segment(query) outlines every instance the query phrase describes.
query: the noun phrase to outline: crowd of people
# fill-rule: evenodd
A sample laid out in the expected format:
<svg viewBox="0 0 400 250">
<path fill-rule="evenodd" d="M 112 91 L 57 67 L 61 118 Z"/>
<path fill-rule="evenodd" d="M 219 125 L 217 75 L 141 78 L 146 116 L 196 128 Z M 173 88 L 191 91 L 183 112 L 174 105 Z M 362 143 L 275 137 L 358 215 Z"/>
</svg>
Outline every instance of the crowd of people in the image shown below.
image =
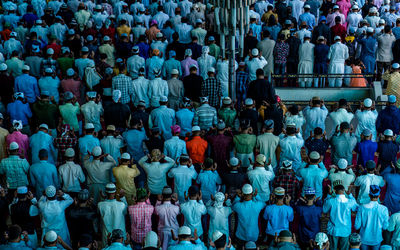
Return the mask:
<svg viewBox="0 0 400 250">
<path fill-rule="evenodd" d="M 236 58 L 235 89 L 229 90 L 229 63 L 217 32 L 219 9 L 204 1 L 144 0 L 127 1 L 119 0 L 86 1 L 4 0 L 1 5 L 0 24 L 0 250 L 19 249 L 161 249 L 165 250 L 196 249 L 340 249 L 400 249 L 400 161 L 396 160 L 400 149 L 400 64 L 400 3 L 387 0 L 347 1 L 292 0 L 271 2 L 260 0 L 249 6 L 249 29 L 244 41 L 244 58 Z M 368 98 L 351 107 L 345 99 L 328 108 L 320 97 L 313 97 L 307 106 L 290 105 L 275 94 L 275 87 L 369 87 L 378 81 L 384 82 L 388 99 L 385 107 L 375 107 L 374 101 Z M 287 74 L 300 74 L 296 77 L 286 78 Z M 234 92 L 234 101 L 228 96 Z"/>
</svg>

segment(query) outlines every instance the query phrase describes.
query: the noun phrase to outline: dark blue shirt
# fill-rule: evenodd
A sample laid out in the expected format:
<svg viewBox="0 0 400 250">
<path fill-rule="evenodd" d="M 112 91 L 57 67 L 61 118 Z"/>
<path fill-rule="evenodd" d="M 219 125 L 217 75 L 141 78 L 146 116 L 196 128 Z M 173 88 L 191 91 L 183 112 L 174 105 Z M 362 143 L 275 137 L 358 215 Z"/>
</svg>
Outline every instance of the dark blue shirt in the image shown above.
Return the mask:
<svg viewBox="0 0 400 250">
<path fill-rule="evenodd" d="M 328 59 L 327 58 L 329 51 L 329 46 L 324 44 L 317 44 L 314 48 L 315 61 L 316 65 L 318 63 L 324 63 L 326 64 Z"/>
<path fill-rule="evenodd" d="M 399 152 L 399 147 L 395 142 L 391 141 L 382 141 L 378 143 L 378 151 L 379 155 L 378 164 L 381 164 L 381 171 L 385 169 L 386 167 L 390 165 L 391 162 L 396 163 L 396 158 L 398 150 Z"/>
<path fill-rule="evenodd" d="M 365 166 L 365 163 L 370 160 L 374 160 L 374 155 L 378 148 L 378 144 L 377 143 L 370 140 L 364 140 L 364 141 L 357 143 L 357 144 L 354 150 L 358 155 L 357 164 L 360 165 Z"/>
<path fill-rule="evenodd" d="M 310 206 L 303 205 L 297 204 L 299 205 L 295 208 L 299 216 L 299 233 L 300 241 L 306 243 L 308 243 L 310 239 L 315 239 L 316 234 L 321 231 L 320 230 L 320 220 L 322 212 L 322 207 L 314 205 Z"/>
<path fill-rule="evenodd" d="M 144 57 L 142 58 L 147 59 L 149 56 L 149 52 L 150 46 L 147 44 L 143 42 L 138 43 L 137 45 L 139 48 L 139 56 Z"/>
<path fill-rule="evenodd" d="M 329 144 L 326 140 L 322 139 L 318 139 L 312 138 L 314 139 L 310 139 L 306 140 L 305 145 L 306 149 L 307 147 L 308 152 L 316 151 L 317 152 L 322 156 L 325 156 L 325 154 L 329 146 Z"/>
<path fill-rule="evenodd" d="M 400 129 L 400 110 L 395 106 L 387 106 L 386 108 L 379 112 L 376 122 L 376 126 L 378 134 L 379 133 L 383 133 L 385 129 L 390 129 L 392 130 L 394 134 L 398 134 Z"/>
<path fill-rule="evenodd" d="M 10 116 L 10 119 L 11 121 L 16 120 L 21 120 L 24 126 L 27 125 L 28 125 L 28 121 L 32 116 L 32 114 L 28 103 L 23 103 L 22 101 L 18 100 L 8 104 L 7 107 L 7 112 Z"/>
</svg>

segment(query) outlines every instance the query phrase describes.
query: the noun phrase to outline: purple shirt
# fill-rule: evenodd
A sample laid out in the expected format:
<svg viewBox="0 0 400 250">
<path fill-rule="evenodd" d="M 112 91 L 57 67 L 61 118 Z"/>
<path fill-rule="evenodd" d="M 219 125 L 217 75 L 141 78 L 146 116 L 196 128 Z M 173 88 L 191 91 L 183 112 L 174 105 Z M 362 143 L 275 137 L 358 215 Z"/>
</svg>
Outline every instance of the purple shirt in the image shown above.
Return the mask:
<svg viewBox="0 0 400 250">
<path fill-rule="evenodd" d="M 194 60 L 190 57 L 187 57 L 187 58 L 181 61 L 181 65 L 183 74 L 183 78 L 184 77 L 190 74 L 190 66 L 192 65 L 196 65 L 197 69 L 198 68 L 198 64 L 196 60 Z M 197 76 L 199 73 L 199 71 L 197 71 Z"/>
</svg>

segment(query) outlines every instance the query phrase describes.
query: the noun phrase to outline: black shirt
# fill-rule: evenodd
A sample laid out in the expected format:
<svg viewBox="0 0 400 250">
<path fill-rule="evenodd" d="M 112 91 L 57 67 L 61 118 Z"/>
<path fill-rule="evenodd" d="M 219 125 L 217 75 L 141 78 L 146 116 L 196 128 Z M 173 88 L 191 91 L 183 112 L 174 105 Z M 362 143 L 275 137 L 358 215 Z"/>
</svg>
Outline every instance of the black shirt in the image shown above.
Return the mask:
<svg viewBox="0 0 400 250">
<path fill-rule="evenodd" d="M 0 83 L 1 81 L 0 88 L 0 93 L 1 101 L 2 101 L 4 105 L 6 105 L 11 102 L 12 102 L 13 89 L 14 85 L 14 77 L 11 76 L 7 74 L 0 74 Z"/>
<path fill-rule="evenodd" d="M 245 120 L 249 120 L 250 122 L 250 126 L 252 127 L 253 131 L 253 132 L 256 136 L 258 133 L 257 123 L 258 119 L 258 113 L 256 110 L 252 109 L 246 109 L 241 112 L 239 117 L 240 119 L 240 121 Z"/>
<path fill-rule="evenodd" d="M 185 91 L 185 97 L 186 97 L 192 100 L 192 101 L 199 102 L 199 98 L 201 94 L 201 87 L 204 81 L 202 77 L 198 75 L 194 74 L 191 74 L 183 78 L 183 83 Z"/>
<path fill-rule="evenodd" d="M 222 179 L 222 183 L 226 185 L 226 192 L 228 193 L 229 197 L 233 197 L 236 193 L 236 189 L 241 189 L 247 179 L 247 175 L 239 169 L 240 170 L 232 170 L 229 172 L 223 175 L 221 175 Z"/>
<path fill-rule="evenodd" d="M 256 107 L 260 107 L 262 103 L 262 101 L 266 101 L 271 104 L 277 103 L 276 102 L 275 94 L 275 90 L 274 88 L 269 82 L 264 79 L 257 79 L 251 82 L 250 82 L 248 91 L 247 96 L 249 98 L 253 98 L 256 102 Z"/>
<path fill-rule="evenodd" d="M 114 103 L 114 102 L 104 107 L 104 120 L 106 121 L 106 125 L 113 125 L 117 127 L 115 128 L 126 128 L 126 122 L 129 118 L 130 115 L 130 111 L 129 106 L 121 103 Z"/>
</svg>

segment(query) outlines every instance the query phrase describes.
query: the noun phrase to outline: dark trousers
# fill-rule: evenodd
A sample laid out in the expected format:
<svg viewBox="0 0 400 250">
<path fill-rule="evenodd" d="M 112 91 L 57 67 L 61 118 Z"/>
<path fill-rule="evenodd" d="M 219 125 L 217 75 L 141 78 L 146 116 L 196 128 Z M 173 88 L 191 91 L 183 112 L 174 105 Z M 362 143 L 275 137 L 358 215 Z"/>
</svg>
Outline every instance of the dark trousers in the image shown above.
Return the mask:
<svg viewBox="0 0 400 250">
<path fill-rule="evenodd" d="M 290 74 L 297 74 L 298 64 L 298 62 L 287 62 L 286 67 L 287 73 Z M 296 85 L 296 78 L 288 78 L 287 82 L 289 87 L 295 87 Z"/>
</svg>

